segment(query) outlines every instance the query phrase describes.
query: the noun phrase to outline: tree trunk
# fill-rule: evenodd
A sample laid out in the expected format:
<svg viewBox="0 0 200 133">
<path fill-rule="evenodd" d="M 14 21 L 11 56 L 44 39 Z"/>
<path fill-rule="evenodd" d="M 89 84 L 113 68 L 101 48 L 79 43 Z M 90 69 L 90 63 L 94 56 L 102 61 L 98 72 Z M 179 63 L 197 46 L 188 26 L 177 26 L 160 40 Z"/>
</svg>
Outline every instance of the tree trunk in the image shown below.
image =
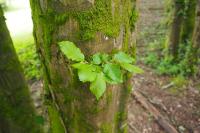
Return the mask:
<svg viewBox="0 0 200 133">
<path fill-rule="evenodd" d="M 183 21 L 183 26 L 181 36 L 181 42 L 183 43 L 187 43 L 187 41 L 192 41 L 192 37 L 195 23 L 195 19 L 196 5 L 196 0 L 187 0 L 189 1 L 185 3 L 185 15 Z"/>
<path fill-rule="evenodd" d="M 192 68 L 193 72 L 195 68 L 198 64 L 198 62 L 200 51 L 200 0 L 198 0 L 197 4 L 196 17 L 195 23 L 195 27 L 193 35 L 192 46 L 190 53 L 190 55 L 191 55 L 189 59 L 190 63 L 190 66 L 194 68 Z"/>
<path fill-rule="evenodd" d="M 180 41 L 181 34 L 181 30 L 183 18 L 183 13 L 182 15 L 184 7 L 184 2 L 183 2 L 180 0 L 174 0 L 174 8 L 172 21 L 170 30 L 169 40 L 168 45 L 169 43 L 168 50 L 169 48 L 168 52 L 170 52 L 167 54 L 175 59 L 177 58 L 179 45 Z"/>
<path fill-rule="evenodd" d="M 0 61 L 0 114 L 0 133 L 39 133 L 40 131 L 39 124 L 38 126 L 35 122 L 35 113 L 31 101 L 28 88 L 24 78 L 23 72 L 18 59 L 15 51 L 13 45 L 9 32 L 6 26 L 5 20 L 1 6 L 0 7 Z"/>
<path fill-rule="evenodd" d="M 195 25 L 192 39 L 192 43 L 190 49 L 187 51 L 186 56 L 184 61 L 185 61 L 187 71 L 188 70 L 190 70 L 190 74 L 195 74 L 196 70 L 199 66 L 198 67 L 198 62 L 200 51 L 200 0 L 197 0 L 195 18 Z"/>
<path fill-rule="evenodd" d="M 109 53 L 115 50 L 123 49 L 125 51 L 132 49 L 132 34 L 130 29 L 132 25 L 130 21 L 134 10 L 134 0 L 58 0 L 31 0 L 32 15 L 34 23 L 34 34 L 38 52 L 43 63 L 45 83 L 45 88 L 48 96 L 49 106 L 54 106 L 60 114 L 65 130 L 70 133 L 78 133 L 99 132 L 110 133 L 125 132 L 127 128 L 126 120 L 127 114 L 127 103 L 130 91 L 131 91 L 130 81 L 128 77 L 127 80 L 128 84 L 126 83 L 118 85 L 111 85 L 107 87 L 107 91 L 98 102 L 91 93 L 87 84 L 80 83 L 76 75 L 71 69 L 68 61 L 63 56 L 59 49 L 57 44 L 59 41 L 68 40 L 76 43 L 87 57 L 97 52 L 102 52 Z M 55 123 L 51 122 L 51 128 Z"/>
</svg>

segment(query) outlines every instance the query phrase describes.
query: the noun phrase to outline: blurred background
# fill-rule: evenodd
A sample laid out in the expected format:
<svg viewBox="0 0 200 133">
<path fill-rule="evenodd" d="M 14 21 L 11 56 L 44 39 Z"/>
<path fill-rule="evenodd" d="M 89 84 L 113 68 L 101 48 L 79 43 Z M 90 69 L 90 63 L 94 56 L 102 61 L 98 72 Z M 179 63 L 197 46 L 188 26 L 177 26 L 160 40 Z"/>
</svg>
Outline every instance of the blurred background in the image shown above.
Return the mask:
<svg viewBox="0 0 200 133">
<path fill-rule="evenodd" d="M 32 33 L 33 26 L 31 16 L 31 11 L 29 3 L 29 0 L 0 0 L 0 4 L 3 5 L 4 10 L 4 14 L 6 18 L 6 22 L 10 32 L 15 48 L 20 60 L 25 72 L 25 75 L 29 82 L 30 81 L 34 81 L 39 79 L 40 75 L 40 65 L 39 61 L 34 44 L 34 41 Z"/>
</svg>

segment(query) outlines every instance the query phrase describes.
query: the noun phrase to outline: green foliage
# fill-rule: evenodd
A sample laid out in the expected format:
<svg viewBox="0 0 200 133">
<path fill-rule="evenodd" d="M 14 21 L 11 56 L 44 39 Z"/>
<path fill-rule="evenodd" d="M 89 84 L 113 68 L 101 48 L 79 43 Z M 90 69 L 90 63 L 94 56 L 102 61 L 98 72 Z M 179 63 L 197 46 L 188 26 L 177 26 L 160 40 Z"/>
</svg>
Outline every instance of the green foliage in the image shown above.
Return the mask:
<svg viewBox="0 0 200 133">
<path fill-rule="evenodd" d="M 136 61 L 132 57 L 125 53 L 120 51 L 112 56 L 104 53 L 97 53 L 92 56 L 89 61 L 86 61 L 84 57 L 83 53 L 81 53 L 80 49 L 75 46 L 72 42 L 67 41 L 63 41 L 58 43 L 60 47 L 61 50 L 67 58 L 74 61 L 79 63 L 72 64 L 71 67 L 78 70 L 78 76 L 80 81 L 85 83 L 86 82 L 90 82 L 90 90 L 95 96 L 97 100 L 99 100 L 106 90 L 106 83 L 112 84 L 116 84 L 123 83 L 123 76 L 126 72 L 135 73 L 142 73 L 143 71 L 139 68 L 131 64 L 135 62 Z"/>
<path fill-rule="evenodd" d="M 34 40 L 32 36 L 30 35 L 26 35 L 28 36 L 23 36 L 23 39 L 21 36 L 15 37 L 13 39 L 14 45 L 18 56 L 24 71 L 26 79 L 30 80 L 35 79 L 39 79 L 40 77 L 40 68 L 41 64 L 39 60 L 39 58 L 36 52 L 36 49 L 34 45 Z"/>
<path fill-rule="evenodd" d="M 123 68 L 128 71 L 132 73 L 136 73 L 139 74 L 143 73 L 143 70 L 140 68 L 134 65 L 133 65 L 126 63 L 122 63 L 124 64 L 120 64 L 122 68 Z"/>
<path fill-rule="evenodd" d="M 80 49 L 77 48 L 74 43 L 67 41 L 63 42 L 59 42 L 59 45 L 62 51 L 65 55 L 66 56 L 72 60 L 75 61 L 84 61 L 84 56 L 81 52 Z"/>
<path fill-rule="evenodd" d="M 166 49 L 163 45 L 164 43 L 163 39 L 160 39 L 160 40 L 150 43 L 148 49 L 150 51 L 146 57 L 144 59 L 144 63 L 155 69 L 158 74 L 171 75 L 177 75 L 188 76 L 196 74 L 198 71 L 198 67 L 196 66 L 191 65 L 191 63 L 193 60 L 194 59 L 192 53 L 193 53 L 191 50 L 192 43 L 190 41 L 184 42 L 186 43 L 181 43 L 179 47 L 178 56 L 176 61 L 174 61 L 173 57 L 167 56 L 166 55 Z M 198 60 L 197 62 L 199 62 Z"/>
<path fill-rule="evenodd" d="M 150 53 L 144 60 L 144 63 L 150 66 L 155 69 L 157 73 L 163 75 L 161 74 L 168 75 L 188 75 L 188 74 L 185 69 L 185 66 L 183 62 L 174 62 L 172 57 L 165 57 L 163 56 L 159 57 L 158 54 L 154 53 Z"/>
<path fill-rule="evenodd" d="M 111 61 L 111 57 L 107 54 L 103 53 L 97 53 L 93 55 L 92 58 L 92 63 L 97 65 L 109 62 L 110 59 Z"/>
<path fill-rule="evenodd" d="M 98 54 L 93 55 L 92 59 L 92 63 L 98 65 L 102 63 L 102 58 L 100 53 L 96 53 Z"/>
<path fill-rule="evenodd" d="M 157 54 L 155 53 L 149 53 L 148 56 L 145 57 L 144 62 L 146 64 L 152 67 L 152 68 L 156 68 L 159 63 L 159 58 Z"/>
<path fill-rule="evenodd" d="M 123 82 L 122 73 L 120 66 L 121 65 L 116 64 L 108 63 L 110 64 L 105 64 L 104 67 L 103 71 L 105 74 L 107 81 L 110 83 L 116 84 L 121 83 Z"/>
<path fill-rule="evenodd" d="M 173 63 L 173 58 L 163 58 L 160 62 L 158 66 L 157 67 L 157 72 L 160 74 L 174 75 L 178 75 L 180 71 L 180 68 L 178 64 Z"/>
<path fill-rule="evenodd" d="M 114 55 L 114 60 L 120 63 L 132 63 L 136 61 L 131 57 L 123 52 L 120 52 Z"/>
<path fill-rule="evenodd" d="M 73 67 L 79 70 L 78 71 L 79 80 L 83 82 L 91 82 L 95 80 L 97 75 L 97 73 L 95 67 L 93 65 L 84 63 L 78 63 L 71 66 Z"/>
<path fill-rule="evenodd" d="M 104 73 L 100 72 L 102 73 L 98 73 L 95 80 L 91 83 L 90 88 L 91 91 L 96 97 L 98 101 L 99 99 L 103 94 L 106 90 L 106 83 Z"/>
</svg>

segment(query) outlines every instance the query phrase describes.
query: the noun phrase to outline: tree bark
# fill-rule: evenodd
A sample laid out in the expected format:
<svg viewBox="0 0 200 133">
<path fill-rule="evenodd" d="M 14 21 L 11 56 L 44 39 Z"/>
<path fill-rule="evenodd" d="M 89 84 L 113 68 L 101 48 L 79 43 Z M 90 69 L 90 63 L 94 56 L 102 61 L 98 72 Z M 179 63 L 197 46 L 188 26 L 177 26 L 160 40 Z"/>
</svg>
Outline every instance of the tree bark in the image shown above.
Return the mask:
<svg viewBox="0 0 200 133">
<path fill-rule="evenodd" d="M 191 41 L 190 42 L 192 41 L 192 37 L 194 29 L 195 21 L 196 4 L 196 0 L 190 0 L 186 3 L 185 4 L 185 15 L 183 21 L 183 26 L 181 36 L 181 43 L 187 43 L 187 41 Z"/>
<path fill-rule="evenodd" d="M 0 133 L 40 133 L 40 130 L 39 125 L 36 124 L 35 119 L 35 114 L 31 99 L 30 98 L 29 91 L 26 83 L 24 77 L 20 64 L 15 51 L 13 45 L 9 32 L 6 26 L 5 20 L 1 6 L 0 7 L 0 61 L 0 114 Z"/>
<path fill-rule="evenodd" d="M 183 19 L 183 15 L 184 3 L 182 0 L 174 0 L 174 8 L 172 21 L 170 29 L 169 41 L 168 44 L 169 44 L 168 49 L 169 49 L 168 51 L 168 55 L 174 58 L 175 59 L 177 58 L 178 54 L 179 45 L 181 37 L 181 32 Z"/>
<path fill-rule="evenodd" d="M 194 66 L 195 68 L 198 64 L 198 62 L 200 51 L 200 0 L 198 0 L 197 3 L 196 18 L 195 23 L 194 34 L 193 32 L 192 46 L 191 50 L 189 54 L 190 56 L 189 55 L 190 59 L 189 57 L 188 62 L 190 62 L 190 66 L 192 67 L 192 71 L 195 71 L 194 68 L 195 70 Z"/>
<path fill-rule="evenodd" d="M 97 52 L 101 52 L 110 53 L 114 50 L 121 50 L 128 51 L 134 47 L 132 44 L 130 21 L 131 15 L 134 10 L 134 1 L 130 0 L 61 0 L 57 1 L 53 0 L 30 0 L 31 4 L 33 21 L 34 23 L 34 34 L 38 52 L 43 63 L 45 84 L 45 88 L 50 106 L 56 107 L 58 112 L 59 112 L 67 132 L 72 133 L 82 133 L 95 132 L 110 133 L 125 132 L 127 129 L 126 119 L 127 115 L 127 102 L 131 88 L 130 84 L 125 83 L 120 85 L 111 85 L 107 87 L 107 90 L 103 97 L 98 101 L 94 97 L 89 90 L 88 84 L 83 84 L 79 82 L 75 72 L 74 73 L 70 67 L 69 62 L 66 58 L 65 59 L 59 49 L 57 44 L 59 41 L 68 40 L 76 43 L 87 57 Z"/>
</svg>

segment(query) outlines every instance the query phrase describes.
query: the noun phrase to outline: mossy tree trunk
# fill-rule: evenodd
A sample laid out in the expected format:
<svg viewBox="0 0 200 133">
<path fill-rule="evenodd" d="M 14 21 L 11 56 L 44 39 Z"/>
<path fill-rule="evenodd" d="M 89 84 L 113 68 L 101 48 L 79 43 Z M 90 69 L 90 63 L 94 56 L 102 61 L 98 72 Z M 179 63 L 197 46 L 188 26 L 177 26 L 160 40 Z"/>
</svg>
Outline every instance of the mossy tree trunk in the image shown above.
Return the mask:
<svg viewBox="0 0 200 133">
<path fill-rule="evenodd" d="M 195 22 L 196 20 L 195 27 L 193 37 L 193 48 L 197 50 L 195 51 L 197 52 L 200 48 L 200 0 L 198 0 L 197 7 L 196 15 L 196 19 Z M 198 58 L 198 54 L 196 53 L 195 56 L 197 58 Z"/>
<path fill-rule="evenodd" d="M 183 26 L 181 36 L 181 43 L 187 43 L 187 41 L 192 41 L 192 37 L 195 23 L 195 19 L 196 5 L 196 0 L 187 0 L 187 2 L 185 2 L 185 11 L 183 21 Z"/>
<path fill-rule="evenodd" d="M 35 117 L 36 119 L 35 114 L 33 106 L 31 102 L 31 101 L 28 88 L 24 78 L 23 72 L 18 59 L 15 51 L 13 45 L 10 35 L 5 22 L 5 17 L 3 16 L 3 12 L 0 4 L 0 133 L 40 133 L 40 130 L 39 125 L 36 124 Z"/>
<path fill-rule="evenodd" d="M 127 51 L 133 49 L 132 36 L 135 36 L 130 32 L 134 29 L 134 25 L 132 21 L 135 13 L 135 1 L 131 0 L 62 0 L 58 1 L 52 0 L 30 0 L 31 4 L 33 21 L 34 23 L 34 34 L 38 52 L 43 63 L 45 82 L 45 88 L 49 106 L 53 106 L 59 113 L 66 131 L 70 133 L 78 133 L 99 132 L 110 133 L 125 132 L 127 128 L 126 120 L 127 116 L 127 103 L 131 87 L 129 78 L 127 75 L 127 83 L 116 85 L 108 86 L 106 92 L 102 98 L 98 101 L 95 98 L 91 93 L 87 84 L 83 84 L 78 81 L 76 74 L 70 67 L 69 62 L 66 58 L 64 58 L 58 47 L 57 43 L 60 41 L 66 40 L 74 42 L 78 45 L 86 56 L 87 57 L 97 52 L 101 52 L 110 53 L 115 50 L 121 50 Z M 54 123 L 50 117 L 51 127 L 55 127 Z"/>
<path fill-rule="evenodd" d="M 198 69 L 199 65 L 198 67 L 198 62 L 200 51 L 200 0 L 197 0 L 197 6 L 196 13 L 195 26 L 193 34 L 192 45 L 189 52 L 187 54 L 187 59 L 189 67 L 191 67 L 192 72 L 193 74 L 196 68 Z"/>
<path fill-rule="evenodd" d="M 173 5 L 174 8 L 173 9 L 172 23 L 171 24 L 169 37 L 168 42 L 169 40 L 168 45 L 168 55 L 166 56 L 169 56 L 176 60 L 176 59 L 178 55 L 179 44 L 180 42 L 181 36 L 181 32 L 183 20 L 184 3 L 184 0 L 174 0 Z"/>
</svg>

